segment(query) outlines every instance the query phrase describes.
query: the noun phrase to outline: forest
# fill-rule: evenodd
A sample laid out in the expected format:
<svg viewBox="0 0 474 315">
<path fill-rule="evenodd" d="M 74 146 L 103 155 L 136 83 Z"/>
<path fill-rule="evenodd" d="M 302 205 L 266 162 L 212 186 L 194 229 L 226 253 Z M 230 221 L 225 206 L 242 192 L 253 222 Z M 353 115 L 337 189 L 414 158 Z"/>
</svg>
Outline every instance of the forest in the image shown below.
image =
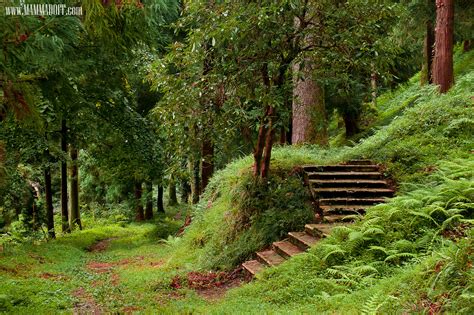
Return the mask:
<svg viewBox="0 0 474 315">
<path fill-rule="evenodd" d="M 474 2 L 467 0 L 86 0 L 6 0 L 0 4 L 0 224 L 0 314 L 474 314 Z"/>
</svg>

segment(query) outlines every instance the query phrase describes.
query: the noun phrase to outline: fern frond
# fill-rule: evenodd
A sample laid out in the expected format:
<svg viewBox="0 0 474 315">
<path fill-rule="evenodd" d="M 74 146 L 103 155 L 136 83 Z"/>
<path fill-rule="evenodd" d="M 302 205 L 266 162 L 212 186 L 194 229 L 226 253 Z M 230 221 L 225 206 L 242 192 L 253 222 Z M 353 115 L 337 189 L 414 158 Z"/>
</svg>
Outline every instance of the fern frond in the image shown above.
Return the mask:
<svg viewBox="0 0 474 315">
<path fill-rule="evenodd" d="M 375 267 L 368 265 L 364 265 L 354 268 L 354 271 L 357 275 L 366 276 L 379 273 L 378 272 L 378 271 Z"/>
<path fill-rule="evenodd" d="M 452 223 L 457 222 L 458 222 L 465 217 L 464 216 L 460 214 L 457 214 L 450 217 L 443 222 L 441 227 L 440 230 L 444 230 L 449 227 Z"/>
<path fill-rule="evenodd" d="M 385 258 L 384 262 L 390 262 L 410 259 L 417 258 L 417 255 L 412 253 L 408 253 L 404 252 L 405 253 L 399 253 L 391 255 Z"/>
<path fill-rule="evenodd" d="M 335 255 L 339 255 L 344 256 L 347 252 L 345 250 L 341 249 L 337 249 L 333 250 L 328 253 L 323 257 L 323 261 L 325 261 L 325 262 L 331 257 Z"/>
<path fill-rule="evenodd" d="M 386 233 L 383 230 L 383 229 L 376 227 L 372 227 L 370 228 L 369 228 L 363 232 L 363 236 L 374 236 L 384 234 Z"/>
<path fill-rule="evenodd" d="M 440 225 L 429 215 L 423 212 L 419 211 L 410 211 L 409 213 L 414 216 L 415 216 L 419 217 L 424 218 L 431 221 L 437 225 L 438 226 Z"/>
</svg>

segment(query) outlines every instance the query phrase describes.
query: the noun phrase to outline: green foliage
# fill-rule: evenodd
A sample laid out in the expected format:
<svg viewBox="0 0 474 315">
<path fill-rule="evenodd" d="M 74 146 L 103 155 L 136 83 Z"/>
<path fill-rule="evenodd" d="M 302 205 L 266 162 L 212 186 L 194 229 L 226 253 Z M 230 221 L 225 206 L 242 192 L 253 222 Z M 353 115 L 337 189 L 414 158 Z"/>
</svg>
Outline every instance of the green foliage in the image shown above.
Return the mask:
<svg viewBox="0 0 474 315">
<path fill-rule="evenodd" d="M 311 220 L 313 215 L 308 192 L 302 185 L 302 179 L 295 174 L 289 174 L 292 170 L 283 168 L 274 172 L 270 178 L 264 183 L 255 181 L 248 171 L 242 169 L 236 174 L 231 170 L 238 170 L 247 159 L 235 162 L 214 176 L 201 203 L 197 207 L 193 214 L 193 223 L 186 231 L 183 241 L 177 244 L 175 257 L 177 261 L 187 260 L 194 256 L 198 263 L 196 267 L 200 269 L 231 268 L 248 258 L 257 250 L 262 248 L 281 238 L 289 231 L 302 229 L 305 223 Z"/>
</svg>

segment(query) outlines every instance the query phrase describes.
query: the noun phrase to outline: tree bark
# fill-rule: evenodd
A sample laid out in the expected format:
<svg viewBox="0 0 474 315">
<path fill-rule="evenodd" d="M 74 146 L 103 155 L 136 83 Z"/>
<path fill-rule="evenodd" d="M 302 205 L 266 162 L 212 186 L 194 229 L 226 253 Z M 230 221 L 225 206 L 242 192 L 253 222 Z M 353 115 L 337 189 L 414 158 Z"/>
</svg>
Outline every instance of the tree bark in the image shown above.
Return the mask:
<svg viewBox="0 0 474 315">
<path fill-rule="evenodd" d="M 201 192 L 204 192 L 214 171 L 214 145 L 210 139 L 204 139 L 202 146 L 202 155 L 201 178 Z"/>
<path fill-rule="evenodd" d="M 159 185 L 158 187 L 157 204 L 157 212 L 160 213 L 165 213 L 164 204 L 163 200 L 164 190 L 162 185 Z"/>
<path fill-rule="evenodd" d="M 377 74 L 374 63 L 372 63 L 371 66 L 372 71 L 371 72 L 371 93 L 373 106 L 376 107 L 377 105 Z"/>
<path fill-rule="evenodd" d="M 267 178 L 269 173 L 270 164 L 272 147 L 273 145 L 274 132 L 273 125 L 273 121 L 271 118 L 265 141 L 265 145 L 263 158 L 261 170 L 261 175 L 260 173 L 261 178 Z"/>
<path fill-rule="evenodd" d="M 196 159 L 192 158 L 189 161 L 188 165 L 191 176 L 191 194 L 192 204 L 196 204 L 199 202 L 200 190 L 200 181 L 199 177 L 200 165 L 199 160 L 196 161 Z"/>
<path fill-rule="evenodd" d="M 134 184 L 135 205 L 135 220 L 138 221 L 143 221 L 144 219 L 144 211 L 141 198 L 142 198 L 142 182 L 138 181 L 137 180 Z"/>
<path fill-rule="evenodd" d="M 48 233 L 50 237 L 54 239 L 55 238 L 54 221 L 53 203 L 52 196 L 51 177 L 50 168 L 51 167 L 47 166 L 44 171 L 45 191 L 45 202 L 47 225 Z"/>
<path fill-rule="evenodd" d="M 71 147 L 70 152 L 71 163 L 70 172 L 70 196 L 71 200 L 70 219 L 70 229 L 73 230 L 76 225 L 82 230 L 82 226 L 80 217 L 79 202 L 79 184 L 77 158 L 78 160 L 78 151 L 75 147 Z"/>
<path fill-rule="evenodd" d="M 454 0 L 436 0 L 436 18 L 435 39 L 435 43 L 433 67 L 433 83 L 439 86 L 440 92 L 443 93 L 447 92 L 454 83 L 453 70 L 453 53 L 454 9 Z"/>
<path fill-rule="evenodd" d="M 62 232 L 66 233 L 70 232 L 69 226 L 68 203 L 68 188 L 67 167 L 67 163 L 64 159 L 61 162 L 61 218 Z M 61 123 L 61 149 L 64 157 L 68 155 L 67 148 L 67 131 L 66 120 L 62 118 Z"/>
<path fill-rule="evenodd" d="M 176 188 L 176 184 L 173 178 L 171 176 L 168 188 L 169 198 L 168 206 L 173 206 L 178 204 Z"/>
<path fill-rule="evenodd" d="M 464 40 L 463 43 L 463 52 L 467 52 L 471 50 L 472 48 L 472 40 Z"/>
<path fill-rule="evenodd" d="M 151 181 L 147 181 L 145 184 L 146 190 L 146 198 L 145 215 L 145 219 L 148 220 L 152 219 L 153 217 L 153 200 L 152 196 L 153 192 L 153 185 Z"/>
<path fill-rule="evenodd" d="M 327 115 L 325 106 L 323 89 L 312 79 L 312 73 L 314 69 L 311 60 L 306 59 L 303 70 L 299 64 L 293 65 L 294 77 L 293 102 L 292 111 L 292 144 L 298 144 L 307 143 L 324 145 L 325 147 L 328 143 L 327 120 Z"/>
<path fill-rule="evenodd" d="M 431 21 L 426 21 L 426 32 L 424 44 L 424 49 L 423 54 L 424 60 L 422 77 L 421 75 L 422 84 L 426 83 L 431 84 L 433 83 L 432 67 L 433 61 L 433 56 L 434 42 L 435 42 L 433 26 Z"/>
<path fill-rule="evenodd" d="M 346 134 L 346 138 L 349 138 L 353 136 L 359 132 L 358 121 L 358 115 L 357 115 L 353 113 L 344 113 L 343 116 L 345 126 Z"/>
<path fill-rule="evenodd" d="M 180 187 L 181 187 L 180 195 L 181 203 L 186 203 L 186 205 L 189 201 L 189 197 L 191 193 L 191 188 L 188 181 L 183 179 L 182 178 Z"/>
<path fill-rule="evenodd" d="M 266 120 L 269 114 L 270 108 L 270 106 L 267 106 L 266 110 L 265 108 L 265 113 L 262 120 L 260 124 L 257 140 L 257 142 L 254 151 L 254 171 L 253 173 L 255 177 L 260 176 L 261 170 L 261 163 L 264 150 L 265 142 L 265 140 L 267 132 Z"/>
</svg>

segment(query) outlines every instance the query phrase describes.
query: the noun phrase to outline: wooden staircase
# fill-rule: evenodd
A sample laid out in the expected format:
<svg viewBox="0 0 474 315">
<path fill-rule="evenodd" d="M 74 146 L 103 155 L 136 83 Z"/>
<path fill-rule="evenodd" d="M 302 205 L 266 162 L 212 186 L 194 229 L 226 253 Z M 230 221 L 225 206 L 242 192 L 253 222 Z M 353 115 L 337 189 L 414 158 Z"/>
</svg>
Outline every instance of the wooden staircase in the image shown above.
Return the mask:
<svg viewBox="0 0 474 315">
<path fill-rule="evenodd" d="M 255 259 L 244 262 L 241 266 L 252 276 L 268 266 L 276 266 L 295 255 L 302 253 L 321 239 L 330 234 L 332 229 L 337 226 L 346 225 L 351 223 L 355 215 L 363 215 L 367 207 L 384 202 L 385 198 L 393 196 L 394 192 L 389 183 L 380 171 L 380 166 L 375 164 L 368 160 L 351 160 L 344 164 L 321 166 L 303 166 L 305 182 L 308 185 L 316 205 L 315 222 L 305 225 L 305 230 L 300 232 L 290 232 L 285 240 L 274 242 L 270 249 L 257 252 Z"/>
</svg>

